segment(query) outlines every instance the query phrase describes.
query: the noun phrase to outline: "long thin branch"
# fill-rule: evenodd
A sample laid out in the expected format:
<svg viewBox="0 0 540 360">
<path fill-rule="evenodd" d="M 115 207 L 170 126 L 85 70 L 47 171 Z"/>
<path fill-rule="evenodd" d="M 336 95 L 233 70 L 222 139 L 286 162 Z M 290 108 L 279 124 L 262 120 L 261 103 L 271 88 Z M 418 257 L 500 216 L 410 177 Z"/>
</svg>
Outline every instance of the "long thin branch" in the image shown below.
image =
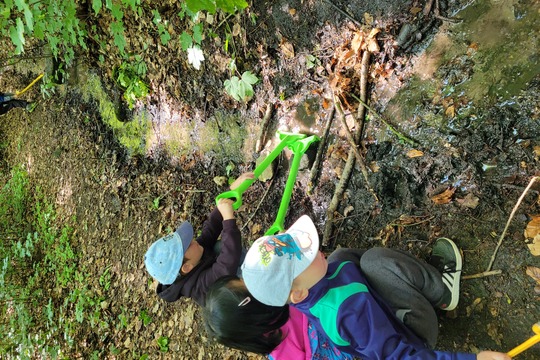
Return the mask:
<svg viewBox="0 0 540 360">
<path fill-rule="evenodd" d="M 490 271 L 494 262 L 498 251 L 502 243 L 504 237 L 507 231 L 511 221 L 513 218 L 517 210 L 523 199 L 536 180 L 538 180 L 540 177 L 536 176 L 530 180 L 528 185 L 518 200 L 511 213 L 509 217 L 505 227 L 500 237 L 489 264 L 486 269 L 486 273 Z"/>
<path fill-rule="evenodd" d="M 461 280 L 465 280 L 479 278 L 496 275 L 498 275 L 502 273 L 502 270 L 493 270 L 491 271 L 487 271 L 475 274 L 462 276 Z"/>
<path fill-rule="evenodd" d="M 327 246 L 332 233 L 333 228 L 334 214 L 338 206 L 344 192 L 353 170 L 355 161 L 355 156 L 352 149 L 349 152 L 347 161 L 339 182 L 335 190 L 331 201 L 327 210 L 327 221 L 326 219 L 323 235 L 322 245 Z M 362 67 L 360 83 L 360 95 L 362 99 L 367 99 L 367 91 L 368 71 L 364 68 L 369 67 L 369 61 L 371 54 L 367 49 L 363 54 L 362 63 Z M 355 144 L 354 148 L 356 148 L 356 143 L 358 143 L 362 136 L 361 129 L 358 129 L 354 136 Z M 343 117 L 343 112 L 338 115 Z"/>
<path fill-rule="evenodd" d="M 308 186 L 308 194 L 312 193 L 314 186 L 315 188 L 315 183 L 319 173 L 319 167 L 329 134 L 335 113 L 335 106 L 333 106 L 327 118 L 327 122 L 319 144 L 316 156 L 313 164 L 311 169 L 309 181 Z"/>
<path fill-rule="evenodd" d="M 338 99 L 334 96 L 336 110 L 342 114 L 339 117 L 341 121 L 352 150 L 354 154 L 359 165 L 360 169 L 365 181 L 365 185 L 367 190 L 372 194 L 376 202 L 380 201 L 379 200 L 375 192 L 371 186 L 369 182 L 369 176 L 368 172 L 367 167 L 363 158 L 359 151 L 355 140 L 345 120 L 344 114 Z"/>
<path fill-rule="evenodd" d="M 263 146 L 264 147 L 266 139 L 266 134 L 268 126 L 269 123 L 272 116 L 273 104 L 268 103 L 266 109 L 265 114 L 262 120 L 261 129 L 259 136 L 259 138 L 256 144 L 256 148 L 255 150 L 257 153 L 262 151 Z"/>
</svg>

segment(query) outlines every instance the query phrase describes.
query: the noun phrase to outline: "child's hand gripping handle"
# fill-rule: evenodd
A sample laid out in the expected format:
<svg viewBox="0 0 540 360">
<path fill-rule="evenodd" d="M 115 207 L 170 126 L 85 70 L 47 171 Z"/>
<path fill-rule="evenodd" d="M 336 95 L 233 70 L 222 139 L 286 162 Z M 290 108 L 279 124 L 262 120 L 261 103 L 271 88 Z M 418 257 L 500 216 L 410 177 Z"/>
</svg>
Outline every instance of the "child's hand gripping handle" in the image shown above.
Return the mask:
<svg viewBox="0 0 540 360">
<path fill-rule="evenodd" d="M 540 342 L 540 322 L 538 322 L 532 326 L 532 329 L 535 334 L 535 335 L 531 337 L 527 340 L 513 349 L 508 352 L 507 355 L 511 357 L 514 357 L 526 350 L 537 343 Z"/>
<path fill-rule="evenodd" d="M 219 194 L 216 198 L 216 205 L 219 199 L 226 198 L 235 199 L 233 205 L 233 209 L 236 210 L 242 205 L 242 195 L 252 183 L 256 180 L 281 152 L 285 147 L 293 143 L 306 137 L 306 134 L 298 134 L 282 132 L 278 132 L 278 134 L 280 141 L 274 150 L 257 166 L 253 172 L 253 178 L 244 180 L 238 187 L 229 191 Z"/>
<path fill-rule="evenodd" d="M 256 176 L 252 179 L 247 179 L 242 182 L 237 188 L 220 194 L 216 198 L 216 205 L 220 199 L 224 198 L 235 199 L 235 201 L 232 206 L 235 211 L 242 205 L 242 196 L 243 192 L 247 190 L 252 183 L 256 180 Z"/>
</svg>

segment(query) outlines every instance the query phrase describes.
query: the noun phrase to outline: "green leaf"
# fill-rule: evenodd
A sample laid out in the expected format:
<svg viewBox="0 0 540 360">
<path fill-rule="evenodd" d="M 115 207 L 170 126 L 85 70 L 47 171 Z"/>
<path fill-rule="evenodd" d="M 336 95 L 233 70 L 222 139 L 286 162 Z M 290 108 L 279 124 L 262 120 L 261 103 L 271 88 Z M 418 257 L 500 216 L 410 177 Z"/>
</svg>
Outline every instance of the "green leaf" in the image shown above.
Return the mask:
<svg viewBox="0 0 540 360">
<path fill-rule="evenodd" d="M 192 37 L 185 31 L 184 30 L 180 36 L 180 41 L 182 49 L 182 50 L 187 51 L 188 48 L 192 46 L 193 40 L 192 42 Z"/>
<path fill-rule="evenodd" d="M 194 26 L 193 27 L 193 39 L 197 44 L 201 44 L 202 38 L 203 28 L 203 24 L 201 23 L 199 23 Z"/>
<path fill-rule="evenodd" d="M 237 101 L 241 101 L 241 99 L 239 95 L 240 81 L 238 77 L 234 76 L 224 82 L 225 89 L 227 93 Z"/>
<path fill-rule="evenodd" d="M 216 4 L 211 0 L 186 0 L 186 4 L 188 9 L 194 13 L 199 12 L 197 11 L 205 10 L 212 14 L 216 12 Z"/>
<path fill-rule="evenodd" d="M 114 19 L 118 20 L 119 21 L 123 19 L 123 16 L 124 14 L 121 6 L 113 3 L 111 9 L 111 13 Z"/>
<path fill-rule="evenodd" d="M 92 0 L 92 8 L 94 11 L 96 16 L 97 15 L 101 9 L 103 4 L 102 5 L 102 0 Z"/>
<path fill-rule="evenodd" d="M 127 43 L 126 42 L 124 35 L 124 29 L 123 22 L 119 21 L 113 21 L 110 26 L 110 29 L 113 35 L 115 44 L 118 48 L 121 54 L 125 54 L 125 47 Z"/>
<path fill-rule="evenodd" d="M 17 55 L 21 54 L 24 50 L 25 39 L 24 34 L 24 25 L 21 19 L 17 17 L 16 22 L 17 27 L 16 28 L 12 25 L 9 30 L 11 39 L 14 45 L 16 46 L 15 53 Z"/>
<path fill-rule="evenodd" d="M 231 14 L 234 14 L 237 10 L 241 10 L 247 7 L 248 3 L 244 0 L 216 0 L 216 7 L 222 10 Z"/>
<path fill-rule="evenodd" d="M 242 81 L 248 84 L 252 85 L 257 83 L 259 79 L 253 74 L 249 71 L 245 71 L 242 75 Z"/>
<path fill-rule="evenodd" d="M 19 11 L 22 11 L 24 14 L 26 25 L 31 33 L 33 30 L 33 14 L 29 7 L 29 5 L 23 0 L 15 0 L 15 3 Z"/>
</svg>

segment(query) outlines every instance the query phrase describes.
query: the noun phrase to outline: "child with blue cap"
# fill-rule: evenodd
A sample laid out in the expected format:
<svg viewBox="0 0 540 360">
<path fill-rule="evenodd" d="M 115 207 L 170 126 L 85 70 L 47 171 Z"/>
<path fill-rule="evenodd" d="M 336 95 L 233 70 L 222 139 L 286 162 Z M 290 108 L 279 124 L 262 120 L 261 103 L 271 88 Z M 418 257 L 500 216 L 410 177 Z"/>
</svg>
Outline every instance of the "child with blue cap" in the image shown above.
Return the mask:
<svg viewBox="0 0 540 360">
<path fill-rule="evenodd" d="M 231 199 L 220 199 L 216 207 L 209 215 L 202 228 L 201 235 L 195 239 L 192 225 L 185 221 L 172 233 L 155 241 L 146 252 L 144 261 L 147 270 L 151 276 L 159 282 L 156 291 L 159 297 L 169 302 L 175 301 L 182 297 L 193 298 L 199 305 L 204 306 L 206 294 L 209 286 L 222 276 L 237 274 L 241 263 L 242 252 L 241 235 L 236 223 Z M 243 174 L 231 184 L 230 189 L 234 190 L 247 179 L 251 179 L 255 176 L 252 171 Z M 221 244 L 216 253 L 216 245 L 221 234 Z"/>
</svg>

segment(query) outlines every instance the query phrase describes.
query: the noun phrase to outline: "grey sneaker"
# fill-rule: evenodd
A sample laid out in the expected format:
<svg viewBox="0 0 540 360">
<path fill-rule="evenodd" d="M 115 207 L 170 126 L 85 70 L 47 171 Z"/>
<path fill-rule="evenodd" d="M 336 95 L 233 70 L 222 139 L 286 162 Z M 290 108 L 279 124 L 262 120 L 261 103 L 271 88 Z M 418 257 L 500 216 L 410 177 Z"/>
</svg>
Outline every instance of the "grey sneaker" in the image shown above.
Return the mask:
<svg viewBox="0 0 540 360">
<path fill-rule="evenodd" d="M 454 242 L 447 238 L 438 238 L 434 245 L 429 263 L 437 268 L 442 273 L 442 280 L 446 288 L 439 307 L 443 310 L 449 311 L 455 309 L 458 304 L 459 300 L 460 281 L 462 266 L 462 257 L 458 248 Z"/>
</svg>

